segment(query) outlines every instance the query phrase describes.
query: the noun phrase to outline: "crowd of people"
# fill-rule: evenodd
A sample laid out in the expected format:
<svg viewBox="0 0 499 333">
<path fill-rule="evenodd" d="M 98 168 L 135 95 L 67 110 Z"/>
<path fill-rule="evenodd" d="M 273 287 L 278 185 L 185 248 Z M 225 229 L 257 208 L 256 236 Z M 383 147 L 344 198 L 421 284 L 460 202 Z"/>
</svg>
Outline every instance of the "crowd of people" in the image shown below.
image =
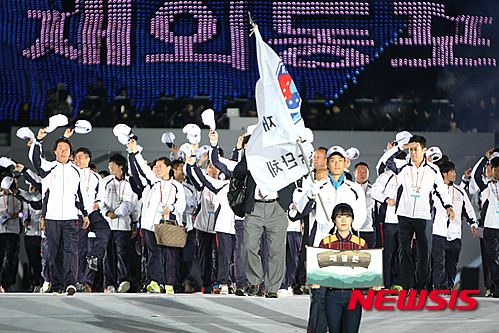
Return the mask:
<svg viewBox="0 0 499 333">
<path fill-rule="evenodd" d="M 165 133 L 162 139 L 171 149 L 170 157 L 160 157 L 148 163 L 143 159 L 142 151 L 129 127 L 122 124 L 115 127 L 115 134 L 126 147 L 125 153 L 109 156 L 108 171 L 97 172 L 91 168 L 92 152 L 86 147 L 74 148 L 70 138 L 75 129 L 68 128 L 51 146 L 56 161 L 50 161 L 42 154 L 49 128 L 42 128 L 28 144 L 32 168 L 14 162 L 6 157 L 0 159 L 2 170 L 0 213 L 1 292 L 9 292 L 16 278 L 20 238 L 22 233 L 29 262 L 31 290 L 44 293 L 117 292 L 181 293 L 191 291 L 187 286 L 195 258 L 198 257 L 202 284 L 200 291 L 205 294 L 233 294 L 240 296 L 290 297 L 294 294 L 311 293 L 309 332 L 339 331 L 340 327 L 355 332 L 360 325 L 361 309 L 347 310 L 352 290 L 340 290 L 317 285 L 306 285 L 305 245 L 335 249 L 383 248 L 383 286 L 374 287 L 399 290 L 450 290 L 454 288 L 458 265 L 464 221 L 473 235 L 480 238 L 485 284 L 490 296 L 499 297 L 499 191 L 499 152 L 491 148 L 464 176 L 457 186 L 455 164 L 437 147 L 428 148 L 425 137 L 401 131 L 387 146 L 375 168 L 376 180 L 372 185 L 368 180 L 371 168 L 364 162 L 352 163 L 356 157 L 340 146 L 318 147 L 310 160 L 312 172 L 278 191 L 266 191 L 256 183 L 247 162 L 245 148 L 252 133 L 240 136 L 228 159 L 219 145 L 218 132 L 209 130 L 210 147 L 199 147 L 201 132 L 197 125 L 188 124 L 185 131 L 190 142 L 178 147 L 171 133 Z M 186 230 L 186 244 L 181 247 L 160 245 L 156 226 L 172 222 Z M 228 196 L 233 180 L 244 180 L 242 213 L 235 214 Z M 139 239 L 140 266 L 131 267 L 130 258 L 135 249 L 131 239 Z M 140 275 L 141 287 L 136 291 L 129 282 L 132 274 Z M 17 180 L 24 176 L 30 190 L 23 190 Z M 100 274 L 103 278 L 102 288 L 97 283 Z"/>
<path fill-rule="evenodd" d="M 477 99 L 470 99 L 458 102 L 419 94 L 401 94 L 397 96 L 386 96 L 376 95 L 360 99 L 353 99 L 344 98 L 331 103 L 319 95 L 303 102 L 303 115 L 308 127 L 314 130 L 332 130 L 398 131 L 405 130 L 422 132 L 431 131 L 454 132 L 469 131 L 490 132 L 499 130 L 499 112 L 496 97 Z M 207 96 L 181 99 L 160 95 L 154 105 L 143 110 L 138 110 L 126 89 L 120 89 L 110 101 L 101 79 L 94 83 L 90 83 L 87 90 L 88 94 L 75 113 L 74 104 L 64 83 L 58 84 L 57 88 L 49 91 L 44 112 L 48 116 L 59 113 L 91 120 L 103 127 L 111 127 L 123 121 L 134 127 L 180 128 L 190 123 L 201 125 L 199 116 L 207 107 L 212 107 L 213 103 Z M 255 98 L 233 98 L 228 96 L 224 103 L 224 107 L 217 120 L 219 128 L 229 128 L 229 123 L 225 108 L 238 108 L 241 117 L 257 117 Z M 29 108 L 26 104 L 22 114 L 29 114 Z M 22 120 L 27 123 L 28 118 Z"/>
</svg>

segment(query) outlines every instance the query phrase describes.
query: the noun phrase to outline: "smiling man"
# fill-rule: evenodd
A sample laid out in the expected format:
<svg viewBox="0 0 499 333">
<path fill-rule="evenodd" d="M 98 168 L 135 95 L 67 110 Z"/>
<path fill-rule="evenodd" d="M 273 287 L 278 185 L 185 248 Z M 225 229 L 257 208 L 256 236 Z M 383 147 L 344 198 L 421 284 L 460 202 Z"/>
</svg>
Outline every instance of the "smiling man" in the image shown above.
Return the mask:
<svg viewBox="0 0 499 333">
<path fill-rule="evenodd" d="M 49 263 L 51 283 L 54 290 L 59 292 L 66 291 L 70 296 L 76 292 L 77 262 L 77 248 L 78 238 L 77 233 L 78 215 L 80 211 L 83 216 L 83 228 L 87 228 L 90 222 L 83 204 L 82 189 L 79 169 L 69 160 L 72 150 L 72 143 L 66 138 L 58 138 L 53 145 L 53 152 L 57 160 L 50 162 L 44 159 L 42 152 L 42 141 L 47 134 L 46 129 L 40 129 L 36 138 L 30 148 L 29 156 L 42 180 L 42 217 L 44 222 L 49 251 Z M 62 254 L 62 258 L 58 255 Z"/>
</svg>

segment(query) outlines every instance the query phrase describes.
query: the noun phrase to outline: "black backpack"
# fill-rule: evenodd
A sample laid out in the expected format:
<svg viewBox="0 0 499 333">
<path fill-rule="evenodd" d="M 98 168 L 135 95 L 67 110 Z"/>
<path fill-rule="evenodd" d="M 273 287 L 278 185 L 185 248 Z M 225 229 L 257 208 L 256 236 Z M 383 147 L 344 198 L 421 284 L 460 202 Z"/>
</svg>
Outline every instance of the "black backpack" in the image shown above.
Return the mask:
<svg viewBox="0 0 499 333">
<path fill-rule="evenodd" d="M 227 194 L 229 205 L 233 211 L 235 215 L 242 218 L 245 216 L 244 205 L 246 194 L 246 190 L 248 178 L 248 175 L 243 178 L 232 178 L 229 185 L 229 190 Z"/>
</svg>

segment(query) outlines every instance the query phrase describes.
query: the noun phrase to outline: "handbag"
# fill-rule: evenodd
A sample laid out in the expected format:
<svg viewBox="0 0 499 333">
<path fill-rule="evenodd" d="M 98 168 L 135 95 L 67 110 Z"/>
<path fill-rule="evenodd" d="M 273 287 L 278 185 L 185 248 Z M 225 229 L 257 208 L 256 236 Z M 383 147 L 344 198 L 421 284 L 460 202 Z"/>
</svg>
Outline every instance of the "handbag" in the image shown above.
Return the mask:
<svg viewBox="0 0 499 333">
<path fill-rule="evenodd" d="M 176 220 L 164 220 L 162 219 L 159 224 L 154 224 L 154 231 L 156 239 L 158 245 L 162 245 L 172 247 L 177 247 L 182 248 L 185 246 L 187 237 L 187 231 L 185 227 L 179 226 Z"/>
<path fill-rule="evenodd" d="M 233 211 L 235 215 L 241 218 L 245 216 L 244 205 L 245 200 L 246 196 L 246 189 L 249 175 L 247 175 L 243 178 L 232 178 L 229 185 L 229 189 L 227 195 L 229 205 Z"/>
</svg>

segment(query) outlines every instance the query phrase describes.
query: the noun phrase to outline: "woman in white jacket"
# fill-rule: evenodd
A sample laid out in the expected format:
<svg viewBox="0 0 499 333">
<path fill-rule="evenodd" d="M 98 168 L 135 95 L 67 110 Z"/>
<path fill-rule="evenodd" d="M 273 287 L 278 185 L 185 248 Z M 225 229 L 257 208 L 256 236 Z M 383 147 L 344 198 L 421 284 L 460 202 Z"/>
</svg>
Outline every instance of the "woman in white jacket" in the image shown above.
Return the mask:
<svg viewBox="0 0 499 333">
<path fill-rule="evenodd" d="M 158 293 L 162 291 L 162 284 L 166 293 L 174 294 L 174 289 L 173 285 L 178 282 L 175 278 L 176 267 L 179 256 L 179 248 L 158 245 L 154 233 L 154 225 L 159 224 L 162 219 L 178 220 L 177 216 L 181 216 L 185 208 L 185 197 L 183 186 L 172 177 L 171 163 L 169 159 L 165 157 L 161 157 L 156 160 L 154 171 L 149 168 L 145 162 L 142 156 L 138 151 L 136 141 L 132 140 L 127 146 L 128 156 L 130 168 L 133 177 L 137 182 L 150 189 L 147 197 L 143 197 L 142 214 L 141 222 L 142 234 L 147 249 L 146 272 L 148 285 L 147 286 L 147 291 Z"/>
<path fill-rule="evenodd" d="M 215 284 L 213 290 L 214 293 L 228 294 L 228 286 L 230 282 L 230 276 L 229 271 L 235 239 L 235 227 L 234 229 L 235 216 L 228 203 L 227 194 L 229 187 L 229 181 L 219 179 L 219 171 L 209 160 L 206 165 L 206 176 L 196 163 L 194 158 L 191 157 L 186 160 L 187 164 L 186 169 L 187 175 L 192 182 L 201 193 L 201 209 L 199 217 L 207 222 L 204 226 L 206 230 L 200 230 L 206 233 L 215 231 L 216 235 L 216 256 L 217 260 L 214 264 L 218 268 L 213 276 Z M 196 155 L 197 145 L 193 145 L 194 151 L 192 151 L 193 157 Z M 210 268 L 205 261 L 204 271 Z M 200 255 L 211 256 L 211 253 L 200 253 Z M 201 223 L 196 223 L 197 226 L 202 228 Z"/>
</svg>

